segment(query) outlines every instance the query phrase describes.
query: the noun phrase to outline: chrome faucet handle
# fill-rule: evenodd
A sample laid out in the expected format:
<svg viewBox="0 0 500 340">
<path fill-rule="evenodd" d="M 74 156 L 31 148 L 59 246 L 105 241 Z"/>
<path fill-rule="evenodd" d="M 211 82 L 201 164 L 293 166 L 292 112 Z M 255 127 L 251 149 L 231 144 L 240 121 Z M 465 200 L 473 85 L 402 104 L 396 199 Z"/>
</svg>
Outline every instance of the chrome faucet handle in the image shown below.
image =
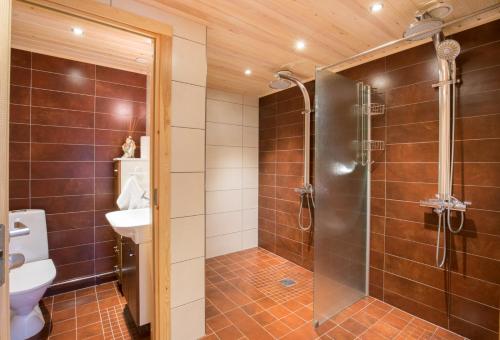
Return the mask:
<svg viewBox="0 0 500 340">
<path fill-rule="evenodd" d="M 23 254 L 19 253 L 12 253 L 14 254 L 9 254 L 9 269 L 13 269 L 17 268 L 21 266 L 25 263 L 25 257 Z"/>
</svg>

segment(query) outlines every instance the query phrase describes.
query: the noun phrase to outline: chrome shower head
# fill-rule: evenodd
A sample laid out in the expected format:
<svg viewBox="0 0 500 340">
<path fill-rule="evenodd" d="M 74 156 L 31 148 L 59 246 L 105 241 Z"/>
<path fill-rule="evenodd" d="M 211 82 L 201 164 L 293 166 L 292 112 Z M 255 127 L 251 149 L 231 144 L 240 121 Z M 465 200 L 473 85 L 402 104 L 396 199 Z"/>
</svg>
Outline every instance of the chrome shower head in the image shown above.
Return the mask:
<svg viewBox="0 0 500 340">
<path fill-rule="evenodd" d="M 450 39 L 446 39 L 438 44 L 437 49 L 436 47 L 437 55 L 439 58 L 444 59 L 448 61 L 452 61 L 455 60 L 460 53 L 461 49 L 460 45 L 456 40 Z"/>
<path fill-rule="evenodd" d="M 291 76 L 293 74 L 289 71 L 288 71 L 282 70 L 284 71 L 279 71 L 274 75 L 276 79 L 272 80 L 269 84 L 269 87 L 273 89 L 280 90 L 286 89 L 290 87 L 293 83 L 291 81 L 287 79 L 282 77 L 281 75 Z"/>
<path fill-rule="evenodd" d="M 406 38 L 410 41 L 416 41 L 428 38 L 441 31 L 441 25 L 444 23 L 439 19 L 431 17 L 422 17 L 410 25 L 402 36 Z"/>
</svg>

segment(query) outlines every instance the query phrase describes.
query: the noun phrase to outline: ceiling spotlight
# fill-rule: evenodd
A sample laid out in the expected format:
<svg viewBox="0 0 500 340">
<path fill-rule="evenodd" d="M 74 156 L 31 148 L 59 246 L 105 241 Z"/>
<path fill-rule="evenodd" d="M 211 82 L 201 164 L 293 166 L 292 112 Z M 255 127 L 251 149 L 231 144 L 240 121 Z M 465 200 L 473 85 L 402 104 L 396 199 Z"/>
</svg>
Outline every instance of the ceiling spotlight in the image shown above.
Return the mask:
<svg viewBox="0 0 500 340">
<path fill-rule="evenodd" d="M 248 76 L 252 74 L 252 70 L 250 69 L 246 69 L 244 72 L 244 74 Z"/>
<path fill-rule="evenodd" d="M 73 34 L 79 36 L 83 35 L 84 31 L 82 28 L 78 27 L 72 27 L 71 30 Z"/>
<path fill-rule="evenodd" d="M 297 41 L 296 41 L 295 45 L 295 49 L 298 50 L 303 50 L 306 46 L 305 42 L 303 40 L 299 40 Z"/>
<path fill-rule="evenodd" d="M 383 7 L 383 4 L 381 3 L 375 3 L 370 6 L 370 10 L 373 14 L 374 13 L 381 11 Z"/>
<path fill-rule="evenodd" d="M 135 60 L 136 62 L 141 64 L 145 64 L 147 63 L 147 59 L 141 57 L 137 57 Z"/>
</svg>

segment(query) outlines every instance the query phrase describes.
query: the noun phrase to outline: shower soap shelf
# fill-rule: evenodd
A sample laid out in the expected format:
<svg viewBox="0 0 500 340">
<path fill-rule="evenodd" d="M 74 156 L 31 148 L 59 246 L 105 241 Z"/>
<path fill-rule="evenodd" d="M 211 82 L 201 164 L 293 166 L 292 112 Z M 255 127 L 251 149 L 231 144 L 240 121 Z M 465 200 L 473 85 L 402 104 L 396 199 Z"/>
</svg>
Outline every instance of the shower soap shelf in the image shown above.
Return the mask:
<svg viewBox="0 0 500 340">
<path fill-rule="evenodd" d="M 363 144 L 363 149 L 367 151 L 377 151 L 384 150 L 385 148 L 385 142 L 380 140 L 365 140 Z"/>
<path fill-rule="evenodd" d="M 370 116 L 381 115 L 385 113 L 385 104 L 376 103 L 372 103 L 368 105 L 366 106 L 368 106 L 366 111 Z"/>
</svg>

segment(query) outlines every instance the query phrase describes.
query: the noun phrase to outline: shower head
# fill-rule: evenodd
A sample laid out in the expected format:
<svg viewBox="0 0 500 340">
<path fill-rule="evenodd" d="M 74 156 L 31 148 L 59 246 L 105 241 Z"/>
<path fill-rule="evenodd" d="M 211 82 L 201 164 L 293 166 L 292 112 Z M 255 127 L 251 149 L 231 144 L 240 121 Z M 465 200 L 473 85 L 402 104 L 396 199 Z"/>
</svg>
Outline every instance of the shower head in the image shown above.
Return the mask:
<svg viewBox="0 0 500 340">
<path fill-rule="evenodd" d="M 431 17 L 422 17 L 416 21 L 411 24 L 404 33 L 403 36 L 411 41 L 416 41 L 428 38 L 441 31 L 441 25 L 444 23 L 439 19 Z"/>
<path fill-rule="evenodd" d="M 448 61 L 451 61 L 455 60 L 460 53 L 461 48 L 459 43 L 455 40 L 451 39 L 446 39 L 438 44 L 437 49 L 436 47 L 437 55 L 439 58 L 444 59 Z"/>
<path fill-rule="evenodd" d="M 289 88 L 292 84 L 292 83 L 288 78 L 293 74 L 289 71 L 283 70 L 282 71 L 278 71 L 275 75 L 275 79 L 270 82 L 269 85 L 270 88 L 278 90 L 281 90 Z M 286 78 L 282 76 L 287 76 Z"/>
</svg>

